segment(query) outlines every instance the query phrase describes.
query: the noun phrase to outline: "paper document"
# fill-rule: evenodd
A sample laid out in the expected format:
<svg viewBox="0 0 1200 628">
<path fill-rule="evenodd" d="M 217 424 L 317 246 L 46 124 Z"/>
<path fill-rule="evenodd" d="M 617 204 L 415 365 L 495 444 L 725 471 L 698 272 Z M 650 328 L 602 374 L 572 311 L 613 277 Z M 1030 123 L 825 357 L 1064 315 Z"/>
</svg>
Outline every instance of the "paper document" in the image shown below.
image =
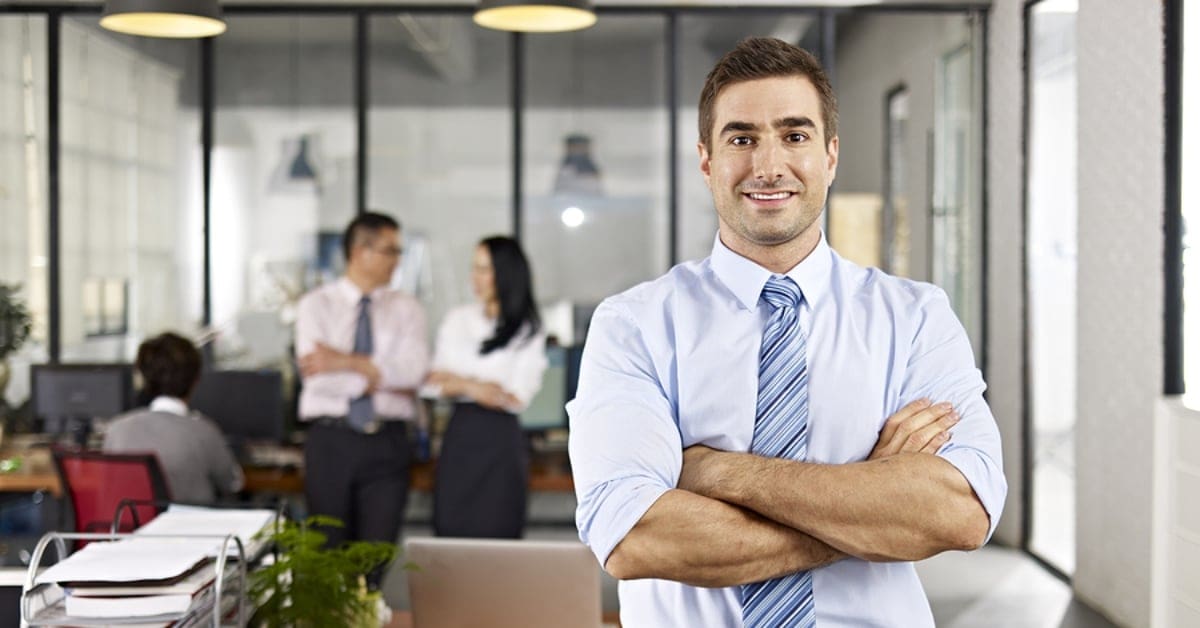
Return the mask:
<svg viewBox="0 0 1200 628">
<path fill-rule="evenodd" d="M 255 536 L 275 520 L 275 511 L 264 509 L 221 509 L 171 505 L 166 511 L 135 531 L 135 535 L 222 535 L 232 534 L 241 539 L 248 558 L 252 558 L 261 544 L 253 540 Z M 212 539 L 208 555 L 214 557 L 221 552 L 222 542 L 218 539 Z M 236 559 L 236 548 L 230 547 L 229 556 Z"/>
<path fill-rule="evenodd" d="M 37 577 L 37 583 L 57 582 L 127 582 L 165 580 L 175 578 L 187 573 L 200 563 L 205 561 L 212 546 L 212 540 L 148 538 L 131 537 L 111 542 L 93 542 L 49 568 Z"/>
<path fill-rule="evenodd" d="M 65 601 L 65 609 L 68 616 L 87 618 L 151 617 L 184 613 L 192 606 L 193 596 L 189 594 L 175 594 L 122 597 L 88 597 L 68 595 Z"/>
<path fill-rule="evenodd" d="M 183 594 L 192 595 L 215 582 L 216 572 L 214 561 L 208 559 L 181 578 L 164 581 L 119 583 L 89 583 L 63 582 L 67 594 L 72 596 L 87 597 L 108 597 Z M 235 563 L 227 564 L 223 587 L 228 588 L 239 573 Z"/>
</svg>

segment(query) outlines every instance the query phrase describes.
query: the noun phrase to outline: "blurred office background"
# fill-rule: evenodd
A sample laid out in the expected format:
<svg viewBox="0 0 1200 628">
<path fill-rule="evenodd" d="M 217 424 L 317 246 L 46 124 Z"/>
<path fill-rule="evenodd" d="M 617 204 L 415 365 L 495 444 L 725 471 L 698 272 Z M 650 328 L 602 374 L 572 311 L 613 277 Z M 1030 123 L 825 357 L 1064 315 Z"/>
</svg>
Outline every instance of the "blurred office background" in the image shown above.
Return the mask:
<svg viewBox="0 0 1200 628">
<path fill-rule="evenodd" d="M 30 372 L 40 364 L 128 363 L 141 339 L 175 329 L 204 342 L 213 369 L 278 373 L 280 437 L 287 440 L 294 375 L 290 345 L 295 302 L 304 291 L 341 273 L 340 232 L 358 210 L 389 212 L 404 224 L 405 253 L 394 282 L 424 302 L 433 328 L 447 308 L 470 299 L 468 256 L 480 236 L 514 233 L 529 251 L 544 318 L 557 341 L 546 392 L 526 421 L 532 436 L 558 438 L 566 425 L 561 410 L 591 311 L 601 299 L 709 252 L 717 228 L 711 200 L 696 166 L 696 102 L 706 71 L 745 35 L 771 35 L 806 46 L 828 66 L 840 101 L 841 164 L 826 216 L 829 241 L 846 258 L 944 287 L 971 338 L 1004 439 L 1010 499 L 995 539 L 1118 625 L 1200 626 L 1200 457 L 1200 268 L 1194 240 L 1200 212 L 1195 190 L 1198 60 L 1181 43 L 1200 38 L 1200 12 L 1185 13 L 1183 0 L 888 0 L 876 2 L 695 3 L 599 3 L 599 23 L 584 31 L 549 35 L 500 33 L 476 27 L 469 6 L 436 3 L 224 2 L 228 32 L 211 40 L 156 41 L 100 30 L 96 3 L 0 2 L 0 283 L 16 284 L 33 317 L 33 339 L 5 360 L 13 373 L 2 391 L 6 426 L 35 426 Z M 550 500 L 548 520 L 571 510 Z"/>
</svg>

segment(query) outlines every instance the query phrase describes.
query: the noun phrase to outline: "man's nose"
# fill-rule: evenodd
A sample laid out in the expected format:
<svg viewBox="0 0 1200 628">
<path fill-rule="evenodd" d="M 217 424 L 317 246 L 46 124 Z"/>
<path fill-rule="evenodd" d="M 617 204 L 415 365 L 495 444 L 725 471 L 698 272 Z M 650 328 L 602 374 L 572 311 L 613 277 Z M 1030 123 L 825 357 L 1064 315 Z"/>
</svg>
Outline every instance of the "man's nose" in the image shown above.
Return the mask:
<svg viewBox="0 0 1200 628">
<path fill-rule="evenodd" d="M 754 153 L 754 175 L 756 180 L 771 182 L 778 180 L 784 176 L 786 167 L 784 161 L 783 151 L 775 142 L 764 142 L 758 146 Z"/>
</svg>

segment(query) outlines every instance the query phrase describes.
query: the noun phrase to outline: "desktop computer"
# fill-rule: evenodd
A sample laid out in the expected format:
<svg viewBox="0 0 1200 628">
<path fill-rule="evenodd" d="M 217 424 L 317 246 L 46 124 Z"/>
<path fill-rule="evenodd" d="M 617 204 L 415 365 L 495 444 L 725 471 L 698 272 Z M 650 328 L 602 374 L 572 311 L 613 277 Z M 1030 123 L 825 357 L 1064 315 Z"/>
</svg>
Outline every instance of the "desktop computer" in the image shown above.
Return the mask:
<svg viewBox="0 0 1200 628">
<path fill-rule="evenodd" d="M 281 443 L 285 437 L 285 425 L 282 374 L 275 370 L 222 370 L 203 372 L 190 401 L 190 407 L 215 421 L 237 453 L 241 454 L 248 443 Z"/>
<path fill-rule="evenodd" d="M 69 434 L 77 444 L 84 445 L 92 431 L 92 423 L 97 419 L 108 419 L 133 408 L 133 370 L 130 364 L 40 364 L 31 366 L 31 397 L 33 414 L 41 423 L 43 432 L 56 435 Z"/>
</svg>

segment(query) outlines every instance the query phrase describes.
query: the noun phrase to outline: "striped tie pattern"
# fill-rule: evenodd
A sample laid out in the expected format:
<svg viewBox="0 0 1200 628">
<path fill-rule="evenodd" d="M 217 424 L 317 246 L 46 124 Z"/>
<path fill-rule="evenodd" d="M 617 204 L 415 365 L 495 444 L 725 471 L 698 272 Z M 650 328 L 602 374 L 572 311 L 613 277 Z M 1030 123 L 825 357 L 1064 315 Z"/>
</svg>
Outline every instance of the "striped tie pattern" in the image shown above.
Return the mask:
<svg viewBox="0 0 1200 628">
<path fill-rule="evenodd" d="M 768 457 L 803 460 L 807 454 L 808 432 L 808 375 L 806 361 L 806 341 L 799 322 L 799 308 L 802 298 L 801 290 L 790 278 L 772 276 L 765 285 L 760 298 L 774 309 L 765 327 L 760 354 L 759 385 L 755 423 L 751 448 L 752 453 Z M 816 625 L 811 572 L 805 571 L 742 586 L 743 621 L 746 628 L 766 628 L 787 627 L 810 628 Z"/>
</svg>

